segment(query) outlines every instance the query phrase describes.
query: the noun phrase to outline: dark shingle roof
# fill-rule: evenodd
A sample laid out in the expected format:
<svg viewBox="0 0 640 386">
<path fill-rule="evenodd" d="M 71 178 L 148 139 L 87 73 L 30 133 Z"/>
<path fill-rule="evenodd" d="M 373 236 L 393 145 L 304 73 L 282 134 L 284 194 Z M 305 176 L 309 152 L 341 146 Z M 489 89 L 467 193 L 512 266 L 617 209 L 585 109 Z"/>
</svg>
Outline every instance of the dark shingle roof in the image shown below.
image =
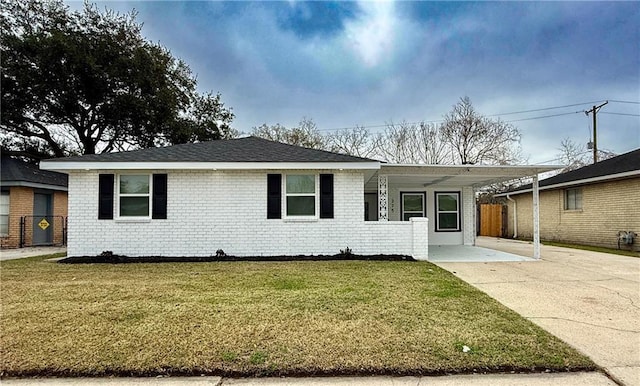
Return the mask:
<svg viewBox="0 0 640 386">
<path fill-rule="evenodd" d="M 93 155 L 88 155 L 48 160 L 58 162 L 378 162 L 374 160 L 285 144 L 255 137 L 246 137 L 228 140 L 219 140 L 197 143 L 184 144 L 158 148 L 150 148 L 132 151 Z"/>
<path fill-rule="evenodd" d="M 548 178 L 540 181 L 538 186 L 541 188 L 554 185 L 575 182 L 577 183 L 582 180 L 599 177 L 609 176 L 627 172 L 636 171 L 640 170 L 640 148 L 630 152 L 577 169 Z M 527 190 L 532 188 L 532 184 L 528 184 L 517 188 L 513 191 Z"/>
<path fill-rule="evenodd" d="M 0 180 L 4 186 L 36 184 L 67 187 L 68 183 L 68 175 L 50 171 L 41 170 L 35 165 L 16 159 L 6 156 L 2 156 L 0 163 Z"/>
</svg>

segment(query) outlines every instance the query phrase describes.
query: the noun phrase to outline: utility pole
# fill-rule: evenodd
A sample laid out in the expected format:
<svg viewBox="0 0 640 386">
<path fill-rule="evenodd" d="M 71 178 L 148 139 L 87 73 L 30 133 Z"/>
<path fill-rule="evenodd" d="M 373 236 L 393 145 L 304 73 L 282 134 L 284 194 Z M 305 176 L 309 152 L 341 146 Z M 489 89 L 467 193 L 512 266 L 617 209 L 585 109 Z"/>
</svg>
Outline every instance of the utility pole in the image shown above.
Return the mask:
<svg viewBox="0 0 640 386">
<path fill-rule="evenodd" d="M 597 143 L 597 130 L 596 128 L 597 124 L 596 117 L 598 110 L 604 106 L 604 105 L 608 104 L 608 101 L 605 101 L 604 103 L 598 106 L 593 105 L 595 106 L 590 110 L 586 110 L 584 114 L 588 116 L 590 112 L 591 113 L 593 114 L 593 160 L 594 164 L 598 162 Z"/>
</svg>

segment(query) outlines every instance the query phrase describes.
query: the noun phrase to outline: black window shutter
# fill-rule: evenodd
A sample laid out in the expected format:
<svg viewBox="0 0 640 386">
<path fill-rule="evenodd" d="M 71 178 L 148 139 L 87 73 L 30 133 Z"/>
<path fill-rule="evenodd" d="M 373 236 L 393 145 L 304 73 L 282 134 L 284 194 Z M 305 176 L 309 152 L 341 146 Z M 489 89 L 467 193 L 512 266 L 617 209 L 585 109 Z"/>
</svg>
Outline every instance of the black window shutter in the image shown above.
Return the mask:
<svg viewBox="0 0 640 386">
<path fill-rule="evenodd" d="M 98 219 L 113 219 L 114 189 L 114 174 L 99 174 L 99 200 Z"/>
<path fill-rule="evenodd" d="M 153 187 L 152 210 L 152 219 L 167 219 L 167 174 L 153 174 Z"/>
<path fill-rule="evenodd" d="M 334 218 L 334 203 L 333 184 L 334 180 L 333 178 L 333 174 L 320 174 L 320 218 Z"/>
<path fill-rule="evenodd" d="M 281 219 L 281 188 L 282 178 L 281 174 L 267 174 L 267 219 Z"/>
</svg>

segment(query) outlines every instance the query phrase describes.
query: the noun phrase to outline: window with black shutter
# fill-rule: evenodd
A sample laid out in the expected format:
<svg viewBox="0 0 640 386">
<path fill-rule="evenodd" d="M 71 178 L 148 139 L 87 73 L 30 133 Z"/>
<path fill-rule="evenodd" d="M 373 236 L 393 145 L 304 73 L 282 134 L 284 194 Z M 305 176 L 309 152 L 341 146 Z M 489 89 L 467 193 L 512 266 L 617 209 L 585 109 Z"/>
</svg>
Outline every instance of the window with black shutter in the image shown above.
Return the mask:
<svg viewBox="0 0 640 386">
<path fill-rule="evenodd" d="M 334 183 L 333 174 L 320 174 L 320 218 L 334 218 Z"/>
<path fill-rule="evenodd" d="M 152 219 L 167 219 L 167 174 L 153 174 L 153 187 L 152 210 Z"/>
<path fill-rule="evenodd" d="M 114 188 L 114 174 L 99 174 L 99 198 L 98 219 L 113 219 Z"/>
<path fill-rule="evenodd" d="M 281 174 L 267 174 L 267 219 L 281 219 L 282 183 L 282 178 Z"/>
</svg>

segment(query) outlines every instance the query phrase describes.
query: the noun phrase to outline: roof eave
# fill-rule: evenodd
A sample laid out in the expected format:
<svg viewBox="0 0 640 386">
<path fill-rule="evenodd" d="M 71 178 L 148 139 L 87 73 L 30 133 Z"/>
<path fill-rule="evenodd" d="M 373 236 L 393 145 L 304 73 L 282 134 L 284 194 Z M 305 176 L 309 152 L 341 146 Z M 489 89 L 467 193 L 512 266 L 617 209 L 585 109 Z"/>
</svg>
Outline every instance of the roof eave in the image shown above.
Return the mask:
<svg viewBox="0 0 640 386">
<path fill-rule="evenodd" d="M 624 179 L 636 176 L 640 176 L 640 169 L 631 171 L 602 176 L 583 179 L 554 184 L 546 186 L 540 186 L 539 191 L 550 190 L 572 186 L 576 186 L 622 179 Z M 499 197 L 503 197 L 528 193 L 532 192 L 532 188 L 519 190 L 497 194 L 494 196 Z"/>
<path fill-rule="evenodd" d="M 1 184 L 2 187 L 27 187 L 37 189 L 41 189 L 61 191 L 68 191 L 67 186 L 50 184 L 43 183 L 39 183 L 27 181 L 2 181 Z"/>
<path fill-rule="evenodd" d="M 40 163 L 40 169 L 62 172 L 67 172 L 77 170 L 196 170 L 277 170 L 281 169 L 296 170 L 321 169 L 345 169 L 356 170 L 379 169 L 381 164 L 377 162 L 99 162 L 49 161 L 45 160 Z"/>
</svg>

